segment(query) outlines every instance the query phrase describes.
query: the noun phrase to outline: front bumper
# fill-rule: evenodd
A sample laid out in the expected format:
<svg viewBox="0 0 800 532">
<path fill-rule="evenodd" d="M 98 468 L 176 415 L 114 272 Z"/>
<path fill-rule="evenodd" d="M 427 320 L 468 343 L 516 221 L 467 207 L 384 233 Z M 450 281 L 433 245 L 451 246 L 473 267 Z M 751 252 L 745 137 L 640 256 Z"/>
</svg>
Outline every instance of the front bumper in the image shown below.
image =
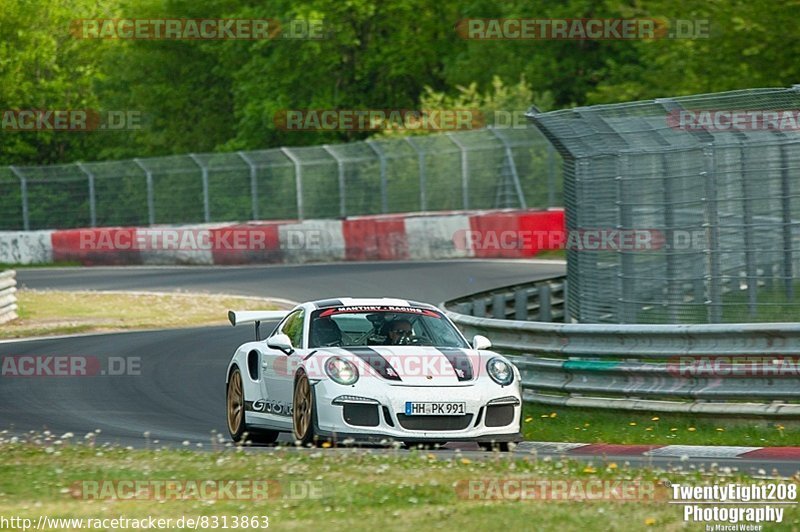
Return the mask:
<svg viewBox="0 0 800 532">
<path fill-rule="evenodd" d="M 393 441 L 436 443 L 453 442 L 521 442 L 521 395 L 518 383 L 503 387 L 490 383 L 479 382 L 469 386 L 441 387 L 393 386 L 389 385 L 343 386 L 324 379 L 314 385 L 317 410 L 316 432 L 322 437 L 338 440 L 352 439 L 356 441 Z M 405 416 L 405 401 L 432 402 L 464 402 L 466 407 L 464 416 Z M 359 404 L 355 408 L 349 404 Z"/>
</svg>

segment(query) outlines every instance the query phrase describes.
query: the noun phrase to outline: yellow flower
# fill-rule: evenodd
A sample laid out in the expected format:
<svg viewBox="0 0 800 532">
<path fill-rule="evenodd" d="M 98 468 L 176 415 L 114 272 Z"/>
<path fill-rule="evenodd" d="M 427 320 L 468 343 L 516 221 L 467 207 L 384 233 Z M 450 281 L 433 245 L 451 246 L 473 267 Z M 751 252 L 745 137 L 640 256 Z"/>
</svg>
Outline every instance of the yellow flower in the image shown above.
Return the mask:
<svg viewBox="0 0 800 532">
<path fill-rule="evenodd" d="M 322 448 L 329 448 L 331 447 L 331 443 L 328 441 L 324 441 L 321 445 Z"/>
<path fill-rule="evenodd" d="M 596 469 L 591 466 L 586 466 L 583 470 L 584 473 L 596 473 Z"/>
<path fill-rule="evenodd" d="M 635 426 L 638 424 L 635 422 L 630 422 L 629 425 L 631 426 Z"/>
<path fill-rule="evenodd" d="M 615 462 L 612 462 L 608 464 L 607 468 L 610 469 L 617 469 L 618 466 L 617 465 Z"/>
<path fill-rule="evenodd" d="M 429 460 L 433 460 L 435 461 L 437 459 L 435 455 L 431 453 L 429 453 L 428 452 L 427 457 Z"/>
<path fill-rule="evenodd" d="M 782 431 L 786 428 L 782 425 L 778 424 L 776 427 L 777 430 Z"/>
<path fill-rule="evenodd" d="M 462 464 L 467 465 L 471 463 L 471 460 L 470 460 L 466 458 L 462 458 L 461 461 Z"/>
<path fill-rule="evenodd" d="M 658 421 L 660 418 L 657 416 L 653 417 L 652 416 L 651 421 Z"/>
<path fill-rule="evenodd" d="M 670 431 L 673 432 L 678 431 L 678 429 L 676 428 L 671 428 Z"/>
<path fill-rule="evenodd" d="M 544 414 L 539 417 L 543 418 L 547 418 L 550 417 L 546 414 Z"/>
<path fill-rule="evenodd" d="M 724 432 L 725 430 L 725 429 L 721 427 L 717 427 L 716 430 L 716 431 L 720 432 Z"/>
<path fill-rule="evenodd" d="M 696 428 L 694 427 L 689 427 L 687 430 L 690 432 L 695 432 L 696 430 Z"/>
<path fill-rule="evenodd" d="M 551 413 L 549 417 L 551 418 L 555 418 L 557 417 L 557 413 L 553 412 L 554 413 Z"/>
<path fill-rule="evenodd" d="M 652 427 L 648 427 L 644 430 L 648 431 L 652 431 L 653 429 Z"/>
<path fill-rule="evenodd" d="M 652 517 L 649 517 L 645 519 L 645 525 L 648 526 L 652 526 L 656 524 L 656 519 Z"/>
<path fill-rule="evenodd" d="M 528 423 L 532 421 L 533 419 L 534 418 L 530 417 L 530 416 L 525 418 L 525 422 Z"/>
<path fill-rule="evenodd" d="M 584 423 L 584 427 L 588 427 L 591 425 L 588 423 Z"/>
</svg>

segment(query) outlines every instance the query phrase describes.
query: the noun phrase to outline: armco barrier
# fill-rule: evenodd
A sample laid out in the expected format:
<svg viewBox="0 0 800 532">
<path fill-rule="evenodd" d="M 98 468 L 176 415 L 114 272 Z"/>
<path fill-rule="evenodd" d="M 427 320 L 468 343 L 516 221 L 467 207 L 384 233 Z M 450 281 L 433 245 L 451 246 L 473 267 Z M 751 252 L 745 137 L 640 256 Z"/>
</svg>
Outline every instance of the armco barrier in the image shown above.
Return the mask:
<svg viewBox="0 0 800 532">
<path fill-rule="evenodd" d="M 17 318 L 16 282 L 15 275 L 15 271 L 11 270 L 0 272 L 0 323 L 5 323 Z"/>
<path fill-rule="evenodd" d="M 0 232 L 0 263 L 46 263 L 72 261 L 87 265 L 192 264 L 304 263 L 355 260 L 420 260 L 458 258 L 531 257 L 542 249 L 557 249 L 557 245 L 541 245 L 531 232 L 563 234 L 564 218 L 561 208 L 543 211 L 513 210 L 422 213 L 355 217 L 342 220 L 292 220 L 183 226 L 123 227 L 21 232 Z M 553 242 L 563 242 L 558 236 Z"/>
<path fill-rule="evenodd" d="M 538 317 L 537 305 L 527 304 L 540 299 L 542 293 L 563 295 L 564 278 L 510 287 L 442 303 L 442 307 L 467 336 L 481 334 L 490 338 L 495 349 L 511 356 L 521 373 L 526 400 L 539 404 L 661 412 L 687 412 L 718 415 L 800 417 L 800 323 L 653 325 L 624 325 L 561 323 L 490 318 L 485 315 L 506 316 L 513 312 L 509 303 L 519 299 L 519 294 L 527 293 L 525 307 L 528 317 Z M 563 296 L 557 306 L 563 309 Z"/>
</svg>

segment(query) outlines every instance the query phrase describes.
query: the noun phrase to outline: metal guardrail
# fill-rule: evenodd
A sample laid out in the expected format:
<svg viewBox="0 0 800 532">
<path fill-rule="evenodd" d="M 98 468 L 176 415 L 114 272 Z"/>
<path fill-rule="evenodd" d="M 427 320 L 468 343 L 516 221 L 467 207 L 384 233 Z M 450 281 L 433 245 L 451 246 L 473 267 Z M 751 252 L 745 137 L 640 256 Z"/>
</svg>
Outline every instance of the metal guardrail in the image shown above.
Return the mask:
<svg viewBox="0 0 800 532">
<path fill-rule="evenodd" d="M 550 322 L 555 321 L 569 321 L 565 315 L 566 283 L 565 278 L 559 278 L 514 285 L 498 288 L 475 294 L 448 302 L 449 307 L 458 313 L 480 317 L 489 317 L 505 320 L 536 321 Z"/>
<path fill-rule="evenodd" d="M 793 417 L 800 416 L 800 323 L 650 325 L 586 324 L 501 319 L 509 315 L 501 305 L 487 313 L 487 297 L 500 303 L 502 294 L 507 301 L 514 294 L 536 292 L 536 300 L 548 292 L 563 293 L 564 281 L 563 277 L 481 293 L 440 304 L 448 315 L 467 335 L 481 334 L 491 338 L 494 349 L 511 356 L 521 372 L 526 401 L 561 406 L 725 415 Z M 536 312 L 529 312 L 528 317 L 538 317 Z"/>
<path fill-rule="evenodd" d="M 14 270 L 0 271 L 0 323 L 5 323 L 18 317 L 16 312 L 18 307 L 16 297 L 16 275 Z"/>
</svg>

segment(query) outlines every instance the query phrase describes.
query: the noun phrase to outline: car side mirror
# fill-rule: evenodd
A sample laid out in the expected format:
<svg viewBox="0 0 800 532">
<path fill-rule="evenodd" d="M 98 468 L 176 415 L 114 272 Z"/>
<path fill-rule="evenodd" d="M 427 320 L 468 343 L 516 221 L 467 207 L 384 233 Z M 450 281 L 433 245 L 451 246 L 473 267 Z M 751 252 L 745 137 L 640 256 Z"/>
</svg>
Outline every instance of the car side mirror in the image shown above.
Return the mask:
<svg viewBox="0 0 800 532">
<path fill-rule="evenodd" d="M 286 334 L 277 334 L 268 338 L 266 342 L 268 347 L 279 350 L 283 352 L 287 355 L 293 354 L 294 350 L 290 338 Z"/>
<path fill-rule="evenodd" d="M 475 335 L 472 340 L 473 349 L 482 350 L 489 349 L 492 345 L 491 341 L 487 337 L 480 335 Z"/>
</svg>

